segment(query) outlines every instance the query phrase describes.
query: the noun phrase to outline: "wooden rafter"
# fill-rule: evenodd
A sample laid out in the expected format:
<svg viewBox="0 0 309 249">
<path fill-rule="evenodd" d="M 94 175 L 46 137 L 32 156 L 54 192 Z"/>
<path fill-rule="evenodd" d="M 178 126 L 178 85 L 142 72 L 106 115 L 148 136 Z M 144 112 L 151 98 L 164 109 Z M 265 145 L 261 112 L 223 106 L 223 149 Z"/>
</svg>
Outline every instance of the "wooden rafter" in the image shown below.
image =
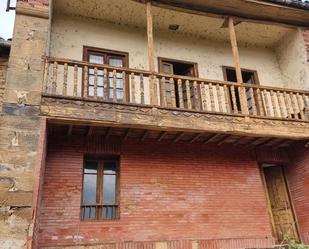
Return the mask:
<svg viewBox="0 0 309 249">
<path fill-rule="evenodd" d="M 225 143 L 231 136 L 230 135 L 226 135 L 222 137 L 217 143 L 218 147 L 219 146 Z"/>
<path fill-rule="evenodd" d="M 149 132 L 149 130 L 145 130 L 145 131 L 142 136 L 140 140 L 142 141 L 146 141 L 145 140 Z"/>
<path fill-rule="evenodd" d="M 185 134 L 184 132 L 180 132 L 175 138 L 173 142 L 177 142 L 181 140 Z"/>
<path fill-rule="evenodd" d="M 160 135 L 158 139 L 159 142 L 166 136 L 167 132 L 165 131 L 163 131 Z"/>
<path fill-rule="evenodd" d="M 110 137 L 112 130 L 112 128 L 110 127 L 108 127 L 105 134 L 104 140 L 108 140 L 109 136 Z"/>
<path fill-rule="evenodd" d="M 67 136 L 71 136 L 72 135 L 73 125 L 69 125 L 67 133 Z"/>
<path fill-rule="evenodd" d="M 123 139 L 123 140 L 127 140 L 130 134 L 131 130 L 132 129 L 128 128 L 125 133 Z"/>
<path fill-rule="evenodd" d="M 202 143 L 206 144 L 212 141 L 216 138 L 222 135 L 220 134 L 214 134 L 210 136 Z"/>
<path fill-rule="evenodd" d="M 88 138 L 89 137 L 92 136 L 94 130 L 94 126 L 89 126 L 87 133 Z"/>
<path fill-rule="evenodd" d="M 204 133 L 199 133 L 195 135 L 190 141 L 190 143 L 194 143 L 195 142 L 204 135 L 202 134 Z"/>
</svg>

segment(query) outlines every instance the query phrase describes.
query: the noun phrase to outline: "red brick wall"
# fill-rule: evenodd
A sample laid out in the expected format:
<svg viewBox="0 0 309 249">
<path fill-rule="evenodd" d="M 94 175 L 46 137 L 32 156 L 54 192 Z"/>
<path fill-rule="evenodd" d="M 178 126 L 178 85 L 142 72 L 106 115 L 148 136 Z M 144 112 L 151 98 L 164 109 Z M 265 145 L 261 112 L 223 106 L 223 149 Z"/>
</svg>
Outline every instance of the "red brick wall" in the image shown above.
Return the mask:
<svg viewBox="0 0 309 249">
<path fill-rule="evenodd" d="M 309 244 L 309 148 L 304 146 L 304 143 L 294 147 L 291 151 L 291 163 L 288 168 L 287 172 L 287 179 L 290 191 L 291 191 L 291 196 L 294 206 L 300 230 L 300 234 L 304 243 Z"/>
<path fill-rule="evenodd" d="M 120 220 L 87 222 L 79 220 L 81 198 L 83 150 L 76 141 L 72 142 L 73 146 L 65 146 L 65 140 L 58 144 L 50 144 L 47 155 L 46 168 L 40 216 L 40 227 L 39 242 L 40 246 L 57 245 L 87 244 L 120 241 L 175 241 L 200 240 L 200 248 L 228 248 L 269 247 L 273 242 L 269 220 L 266 209 L 266 203 L 258 166 L 255 160 L 253 152 L 234 148 L 170 144 L 126 143 L 121 146 L 120 193 Z M 167 248 L 188 248 L 170 246 Z"/>
</svg>

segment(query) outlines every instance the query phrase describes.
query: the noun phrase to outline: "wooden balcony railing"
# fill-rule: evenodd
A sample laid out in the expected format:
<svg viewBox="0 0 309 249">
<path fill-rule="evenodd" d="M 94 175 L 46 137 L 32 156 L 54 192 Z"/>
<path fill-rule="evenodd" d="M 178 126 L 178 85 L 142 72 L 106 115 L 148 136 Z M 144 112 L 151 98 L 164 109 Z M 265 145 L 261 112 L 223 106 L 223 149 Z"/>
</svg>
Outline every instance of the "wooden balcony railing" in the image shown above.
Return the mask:
<svg viewBox="0 0 309 249">
<path fill-rule="evenodd" d="M 259 117 L 293 120 L 308 120 L 309 96 L 309 92 L 305 91 L 280 88 L 259 86 L 250 84 L 242 84 L 182 76 L 164 74 L 142 70 L 116 67 L 108 65 L 97 64 L 60 58 L 44 57 L 45 64 L 43 94 L 48 95 L 68 97 L 73 97 L 92 100 L 131 104 L 137 104 L 157 106 L 164 108 L 175 108 L 185 110 L 193 110 L 203 112 L 212 112 L 224 114 L 238 114 Z"/>
</svg>

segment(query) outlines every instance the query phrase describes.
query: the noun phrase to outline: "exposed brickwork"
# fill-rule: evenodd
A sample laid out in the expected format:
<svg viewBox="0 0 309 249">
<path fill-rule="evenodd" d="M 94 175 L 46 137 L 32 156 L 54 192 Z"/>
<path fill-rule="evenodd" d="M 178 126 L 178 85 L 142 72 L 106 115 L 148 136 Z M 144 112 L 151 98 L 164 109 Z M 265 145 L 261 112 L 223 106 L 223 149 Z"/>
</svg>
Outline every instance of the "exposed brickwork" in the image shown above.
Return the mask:
<svg viewBox="0 0 309 249">
<path fill-rule="evenodd" d="M 300 233 L 304 243 L 309 244 L 309 148 L 307 148 L 302 144 L 294 147 L 291 151 L 291 156 L 292 162 L 289 166 L 287 172 L 287 178 L 297 218 L 300 230 Z"/>
<path fill-rule="evenodd" d="M 214 147 L 186 145 L 128 143 L 121 145 L 120 196 L 120 220 L 112 221 L 81 222 L 79 218 L 81 198 L 83 154 L 84 147 L 78 145 L 80 139 L 72 142 L 72 147 L 62 139 L 59 143 L 49 144 L 46 162 L 46 167 L 40 216 L 40 227 L 39 242 L 40 246 L 74 245 L 121 241 L 144 241 L 199 240 L 200 248 L 229 248 L 268 247 L 273 244 L 269 219 L 266 209 L 266 203 L 258 167 L 253 151 L 239 150 L 222 146 L 218 148 Z M 209 239 L 223 239 L 220 243 Z M 190 248 L 177 246 L 172 248 Z"/>
</svg>

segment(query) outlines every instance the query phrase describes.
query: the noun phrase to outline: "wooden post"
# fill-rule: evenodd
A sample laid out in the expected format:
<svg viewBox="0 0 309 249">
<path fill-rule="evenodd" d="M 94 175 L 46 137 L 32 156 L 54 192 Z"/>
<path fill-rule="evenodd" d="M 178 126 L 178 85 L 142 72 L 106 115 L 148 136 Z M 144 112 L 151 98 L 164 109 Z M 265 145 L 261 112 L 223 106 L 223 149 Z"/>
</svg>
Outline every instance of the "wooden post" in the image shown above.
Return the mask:
<svg viewBox="0 0 309 249">
<path fill-rule="evenodd" d="M 233 59 L 235 67 L 236 75 L 238 84 L 239 83 L 243 83 L 243 82 L 240 65 L 239 53 L 238 49 L 236 36 L 233 19 L 230 16 L 228 21 L 229 25 L 229 30 L 231 45 L 232 47 Z"/>
<path fill-rule="evenodd" d="M 155 71 L 154 60 L 154 51 L 153 32 L 153 25 L 152 12 L 151 7 L 152 9 L 151 1 L 149 0 L 146 2 L 146 6 L 147 24 L 147 30 L 148 50 L 148 57 L 149 69 L 152 73 L 153 72 Z M 154 86 L 153 88 L 154 81 L 153 77 L 149 77 L 150 81 L 149 80 L 149 84 L 151 84 L 150 89 L 151 89 L 150 94 L 150 100 L 152 105 L 156 104 L 155 103 L 154 95 Z"/>
<path fill-rule="evenodd" d="M 235 30 L 233 18 L 229 17 L 228 22 L 230 38 L 232 50 L 233 58 L 234 63 L 235 67 L 237 82 L 241 84 L 243 83 L 243 81 L 240 64 L 239 53 L 237 43 L 236 35 Z M 245 91 L 246 93 L 245 88 L 241 87 L 239 87 L 239 92 L 238 90 L 241 107 L 241 112 L 244 114 L 249 114 L 247 105 L 247 101 Z"/>
<path fill-rule="evenodd" d="M 153 72 L 155 70 L 154 65 L 154 53 L 153 34 L 153 23 L 151 7 L 151 1 L 147 1 L 146 5 L 147 19 L 147 30 L 148 48 L 148 54 L 149 70 Z"/>
</svg>

